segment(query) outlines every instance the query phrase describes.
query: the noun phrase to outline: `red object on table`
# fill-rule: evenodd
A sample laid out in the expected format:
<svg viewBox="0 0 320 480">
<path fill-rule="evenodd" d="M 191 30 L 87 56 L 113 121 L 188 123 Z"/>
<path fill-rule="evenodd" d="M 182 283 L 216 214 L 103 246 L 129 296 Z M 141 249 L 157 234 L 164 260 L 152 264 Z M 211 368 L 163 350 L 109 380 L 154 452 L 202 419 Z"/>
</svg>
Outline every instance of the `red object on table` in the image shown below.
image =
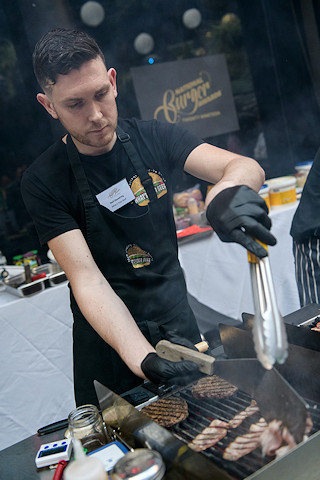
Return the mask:
<svg viewBox="0 0 320 480">
<path fill-rule="evenodd" d="M 38 280 L 39 279 L 44 278 L 46 277 L 46 273 L 41 273 L 39 274 L 33 275 L 31 278 L 32 281 Z"/>
<path fill-rule="evenodd" d="M 196 224 L 186 228 L 179 232 L 177 232 L 177 237 L 178 239 L 181 238 L 209 231 L 213 231 L 212 227 L 200 227 Z"/>
<path fill-rule="evenodd" d="M 66 467 L 67 463 L 67 461 L 65 460 L 61 460 L 57 465 L 54 476 L 53 475 L 53 480 L 61 480 L 63 475 L 64 468 Z"/>
</svg>

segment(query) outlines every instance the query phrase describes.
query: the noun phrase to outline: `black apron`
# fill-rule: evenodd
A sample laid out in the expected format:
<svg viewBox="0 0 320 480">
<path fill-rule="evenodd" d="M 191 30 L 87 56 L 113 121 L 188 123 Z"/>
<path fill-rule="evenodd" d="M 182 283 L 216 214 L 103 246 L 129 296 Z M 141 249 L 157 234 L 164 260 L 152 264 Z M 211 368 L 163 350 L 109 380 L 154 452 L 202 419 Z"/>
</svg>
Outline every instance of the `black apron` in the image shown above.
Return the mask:
<svg viewBox="0 0 320 480">
<path fill-rule="evenodd" d="M 195 343 L 201 339 L 194 315 L 187 302 L 186 289 L 183 273 L 177 259 L 177 249 L 175 229 L 169 224 L 174 220 L 168 219 L 167 198 L 158 198 L 152 179 L 132 144 L 128 135 L 118 128 L 118 136 L 150 200 L 143 214 L 132 216 L 118 214 L 123 210 L 112 212 L 102 206 L 91 192 L 78 152 L 70 136 L 67 137 L 67 153 L 84 203 L 86 223 L 85 237 L 90 250 L 99 268 L 114 290 L 127 306 L 143 334 L 153 346 L 164 336 L 168 330 L 177 329 L 181 335 L 187 337 Z M 93 384 L 94 378 L 115 392 L 120 394 L 142 383 L 142 379 L 134 375 L 118 355 L 96 332 L 82 315 L 71 291 L 71 308 L 74 316 L 73 333 L 74 383 L 76 404 L 81 405 L 87 403 L 98 404 Z M 156 259 L 149 253 L 148 249 L 157 246 Z"/>
</svg>

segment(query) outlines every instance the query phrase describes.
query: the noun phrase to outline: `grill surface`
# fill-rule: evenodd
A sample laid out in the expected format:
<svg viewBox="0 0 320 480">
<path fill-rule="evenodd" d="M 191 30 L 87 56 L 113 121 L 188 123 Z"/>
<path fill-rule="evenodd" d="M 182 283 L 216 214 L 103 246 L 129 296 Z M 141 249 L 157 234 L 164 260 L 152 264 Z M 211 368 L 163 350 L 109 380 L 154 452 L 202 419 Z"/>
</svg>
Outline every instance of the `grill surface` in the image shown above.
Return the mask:
<svg viewBox="0 0 320 480">
<path fill-rule="evenodd" d="M 203 400 L 194 398 L 191 391 L 191 385 L 173 394 L 187 401 L 189 409 L 189 415 L 187 419 L 168 429 L 177 437 L 187 444 L 191 441 L 209 425 L 212 420 L 217 419 L 228 422 L 238 413 L 248 407 L 252 399 L 245 393 L 238 390 L 233 396 L 222 399 L 207 399 Z M 269 463 L 272 459 L 263 457 L 262 452 L 260 448 L 234 462 L 225 460 L 222 456 L 225 449 L 237 436 L 248 433 L 250 425 L 257 422 L 262 415 L 258 412 L 244 420 L 242 424 L 236 428 L 228 430 L 228 434 L 214 446 L 209 448 L 201 453 L 211 460 L 218 466 L 227 472 L 235 478 L 240 480 L 245 478 L 258 470 L 265 465 Z M 313 402 L 307 401 L 310 407 L 309 410 L 313 423 L 313 428 L 309 435 L 311 435 L 320 429 L 320 405 Z"/>
</svg>

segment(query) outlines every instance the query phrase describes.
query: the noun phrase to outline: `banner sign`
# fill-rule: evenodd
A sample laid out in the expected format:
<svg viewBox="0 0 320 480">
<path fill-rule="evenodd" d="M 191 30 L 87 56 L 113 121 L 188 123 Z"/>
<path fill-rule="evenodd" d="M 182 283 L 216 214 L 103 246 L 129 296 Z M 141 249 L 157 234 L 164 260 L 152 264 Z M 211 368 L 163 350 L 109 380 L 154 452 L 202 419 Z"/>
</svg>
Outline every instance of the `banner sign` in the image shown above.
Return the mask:
<svg viewBox="0 0 320 480">
<path fill-rule="evenodd" d="M 224 55 L 209 56 L 171 62 L 167 62 L 145 66 L 130 68 L 142 120 L 156 119 L 167 123 L 183 125 L 202 138 L 214 136 L 238 130 L 239 126 L 226 61 Z"/>
</svg>

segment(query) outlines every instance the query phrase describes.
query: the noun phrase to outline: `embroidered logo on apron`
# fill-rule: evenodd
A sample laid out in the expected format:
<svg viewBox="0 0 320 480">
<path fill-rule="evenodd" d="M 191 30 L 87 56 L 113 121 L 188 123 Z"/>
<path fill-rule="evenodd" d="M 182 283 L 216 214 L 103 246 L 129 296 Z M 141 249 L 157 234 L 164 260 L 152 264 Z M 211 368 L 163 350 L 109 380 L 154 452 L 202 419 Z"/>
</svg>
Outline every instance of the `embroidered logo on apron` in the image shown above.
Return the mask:
<svg viewBox="0 0 320 480">
<path fill-rule="evenodd" d="M 132 262 L 131 263 L 134 268 L 141 268 L 150 265 L 150 264 L 153 259 L 151 255 L 143 250 L 138 246 L 135 244 L 131 244 L 126 247 L 126 255 L 128 262 Z"/>
<path fill-rule="evenodd" d="M 145 206 L 149 203 L 149 199 L 144 187 L 143 186 L 138 175 L 136 175 L 129 181 L 129 185 L 135 197 L 135 201 L 137 205 L 141 206 Z M 159 198 L 166 194 L 167 190 L 165 182 L 160 173 L 155 171 L 148 170 L 148 174 L 151 176 L 154 188 L 156 192 L 158 198 Z"/>
</svg>

